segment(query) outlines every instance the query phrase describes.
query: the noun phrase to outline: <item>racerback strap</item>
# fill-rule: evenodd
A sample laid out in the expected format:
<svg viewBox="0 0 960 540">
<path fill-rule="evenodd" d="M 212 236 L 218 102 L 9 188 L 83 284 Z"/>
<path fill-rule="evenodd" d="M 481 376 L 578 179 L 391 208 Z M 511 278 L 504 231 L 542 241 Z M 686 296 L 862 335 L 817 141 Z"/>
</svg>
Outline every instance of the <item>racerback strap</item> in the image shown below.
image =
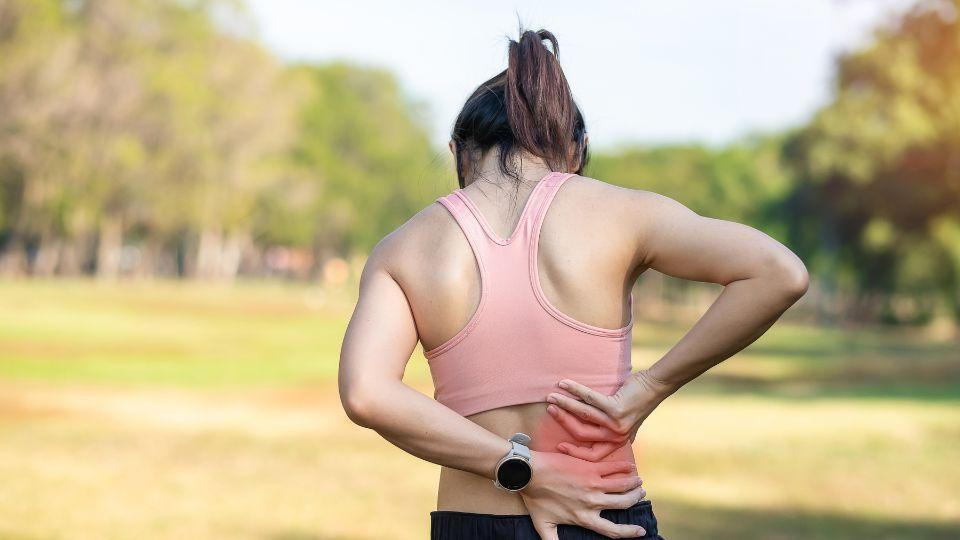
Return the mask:
<svg viewBox="0 0 960 540">
<path fill-rule="evenodd" d="M 460 225 L 470 242 L 476 247 L 484 246 L 492 249 L 498 246 L 506 246 L 515 243 L 526 245 L 531 242 L 531 236 L 537 232 L 548 207 L 562 183 L 575 174 L 569 173 L 550 172 L 535 185 L 524 205 L 518 222 L 509 237 L 504 238 L 495 232 L 474 202 L 464 193 L 464 189 L 460 188 L 446 196 L 438 198 L 437 201 L 446 206 Z M 485 255 L 486 249 L 482 249 Z"/>
</svg>

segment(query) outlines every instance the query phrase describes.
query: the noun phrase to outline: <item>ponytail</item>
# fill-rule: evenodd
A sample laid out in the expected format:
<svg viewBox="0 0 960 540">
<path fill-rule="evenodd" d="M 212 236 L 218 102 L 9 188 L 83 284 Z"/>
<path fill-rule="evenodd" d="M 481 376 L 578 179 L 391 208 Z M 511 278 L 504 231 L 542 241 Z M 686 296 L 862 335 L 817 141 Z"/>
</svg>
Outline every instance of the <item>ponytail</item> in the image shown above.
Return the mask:
<svg viewBox="0 0 960 540">
<path fill-rule="evenodd" d="M 575 102 L 557 56 L 559 47 L 556 37 L 548 30 L 530 31 L 522 31 L 518 41 L 510 40 L 508 47 L 508 68 L 480 85 L 467 100 L 453 127 L 451 138 L 456 144 L 455 159 L 459 185 L 464 188 L 467 169 L 473 174 L 478 174 L 474 166 L 483 154 L 495 147 L 499 150 L 499 167 L 502 173 L 519 181 L 523 180 L 511 164 L 513 155 L 520 149 L 543 160 L 550 170 L 581 174 L 588 160 L 585 123 L 581 112 Z M 548 49 L 543 41 L 549 41 L 552 48 Z"/>
<path fill-rule="evenodd" d="M 570 164 L 570 145 L 576 117 L 574 104 L 570 89 L 557 57 L 559 48 L 556 37 L 547 30 L 522 32 L 519 42 L 511 40 L 509 44 L 508 66 L 506 73 L 505 99 L 508 123 L 518 145 L 530 153 L 543 159 L 552 170 L 565 170 Z M 552 44 L 552 51 L 548 50 L 544 44 L 545 39 Z"/>
</svg>

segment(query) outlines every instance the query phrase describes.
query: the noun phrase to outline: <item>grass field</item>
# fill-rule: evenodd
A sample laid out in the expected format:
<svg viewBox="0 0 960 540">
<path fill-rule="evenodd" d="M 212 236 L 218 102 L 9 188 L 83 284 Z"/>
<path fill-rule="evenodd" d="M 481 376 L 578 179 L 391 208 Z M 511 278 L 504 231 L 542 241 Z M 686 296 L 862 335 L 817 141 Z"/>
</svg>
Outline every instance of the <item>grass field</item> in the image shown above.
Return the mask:
<svg viewBox="0 0 960 540">
<path fill-rule="evenodd" d="M 349 313 L 352 290 L 336 292 L 298 285 L 240 284 L 234 287 L 164 282 L 114 285 L 76 282 L 0 282 L 0 539 L 80 538 L 101 539 L 219 538 L 281 540 L 426 538 L 438 467 L 404 454 L 372 432 L 350 424 L 340 408 L 335 382 L 339 343 Z M 665 536 L 670 539 L 765 538 L 960 538 L 960 346 L 900 331 L 827 329 L 781 324 L 746 350 L 668 400 L 645 424 L 636 443 L 641 472 Z M 653 361 L 685 331 L 684 325 L 653 325 L 639 320 L 634 335 L 635 368 Z M 432 393 L 426 364 L 418 352 L 408 369 L 407 382 L 426 393 Z"/>
</svg>

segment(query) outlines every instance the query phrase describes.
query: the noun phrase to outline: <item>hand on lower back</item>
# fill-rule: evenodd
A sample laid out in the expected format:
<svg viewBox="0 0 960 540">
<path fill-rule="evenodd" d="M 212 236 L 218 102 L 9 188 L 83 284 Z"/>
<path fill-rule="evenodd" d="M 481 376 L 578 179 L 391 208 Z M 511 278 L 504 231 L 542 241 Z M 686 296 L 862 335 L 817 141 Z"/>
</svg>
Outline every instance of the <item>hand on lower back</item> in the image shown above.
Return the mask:
<svg viewBox="0 0 960 540">
<path fill-rule="evenodd" d="M 591 461 L 600 461 L 622 446 L 632 443 L 645 418 L 673 391 L 645 374 L 644 370 L 638 371 L 631 376 L 618 392 L 612 395 L 606 395 L 574 381 L 564 380 L 560 386 L 577 397 L 572 398 L 558 392 L 548 395 L 548 412 L 574 437 L 583 444 L 559 443 L 558 450 L 572 456 Z"/>
<path fill-rule="evenodd" d="M 519 492 L 529 512 L 537 531 L 543 540 L 558 540 L 557 526 L 561 524 L 577 525 L 613 538 L 631 538 L 643 536 L 646 532 L 638 525 L 616 524 L 600 516 L 600 509 L 626 509 L 642 500 L 646 495 L 634 464 L 628 461 L 592 462 L 559 453 L 533 451 L 531 462 L 533 472 L 531 482 Z"/>
</svg>

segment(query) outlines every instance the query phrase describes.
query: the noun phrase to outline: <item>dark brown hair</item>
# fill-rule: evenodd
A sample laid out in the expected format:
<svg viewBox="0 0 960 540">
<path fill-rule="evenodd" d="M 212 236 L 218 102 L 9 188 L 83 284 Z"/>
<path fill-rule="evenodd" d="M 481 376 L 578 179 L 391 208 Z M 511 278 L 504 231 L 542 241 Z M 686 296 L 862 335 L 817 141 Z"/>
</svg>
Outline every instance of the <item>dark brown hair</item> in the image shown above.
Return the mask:
<svg viewBox="0 0 960 540">
<path fill-rule="evenodd" d="M 588 151 L 585 139 L 586 131 L 583 116 L 573 99 L 571 91 L 558 60 L 558 41 L 550 31 L 521 30 L 519 41 L 509 40 L 507 69 L 480 85 L 467 100 L 454 125 L 451 138 L 456 144 L 455 159 L 459 185 L 463 188 L 465 168 L 473 169 L 483 154 L 495 147 L 499 150 L 499 168 L 503 174 L 521 182 L 520 174 L 511 165 L 513 155 L 520 148 L 540 158 L 554 171 L 581 173 L 588 159 Z M 550 41 L 553 50 L 547 48 L 544 41 Z"/>
</svg>

